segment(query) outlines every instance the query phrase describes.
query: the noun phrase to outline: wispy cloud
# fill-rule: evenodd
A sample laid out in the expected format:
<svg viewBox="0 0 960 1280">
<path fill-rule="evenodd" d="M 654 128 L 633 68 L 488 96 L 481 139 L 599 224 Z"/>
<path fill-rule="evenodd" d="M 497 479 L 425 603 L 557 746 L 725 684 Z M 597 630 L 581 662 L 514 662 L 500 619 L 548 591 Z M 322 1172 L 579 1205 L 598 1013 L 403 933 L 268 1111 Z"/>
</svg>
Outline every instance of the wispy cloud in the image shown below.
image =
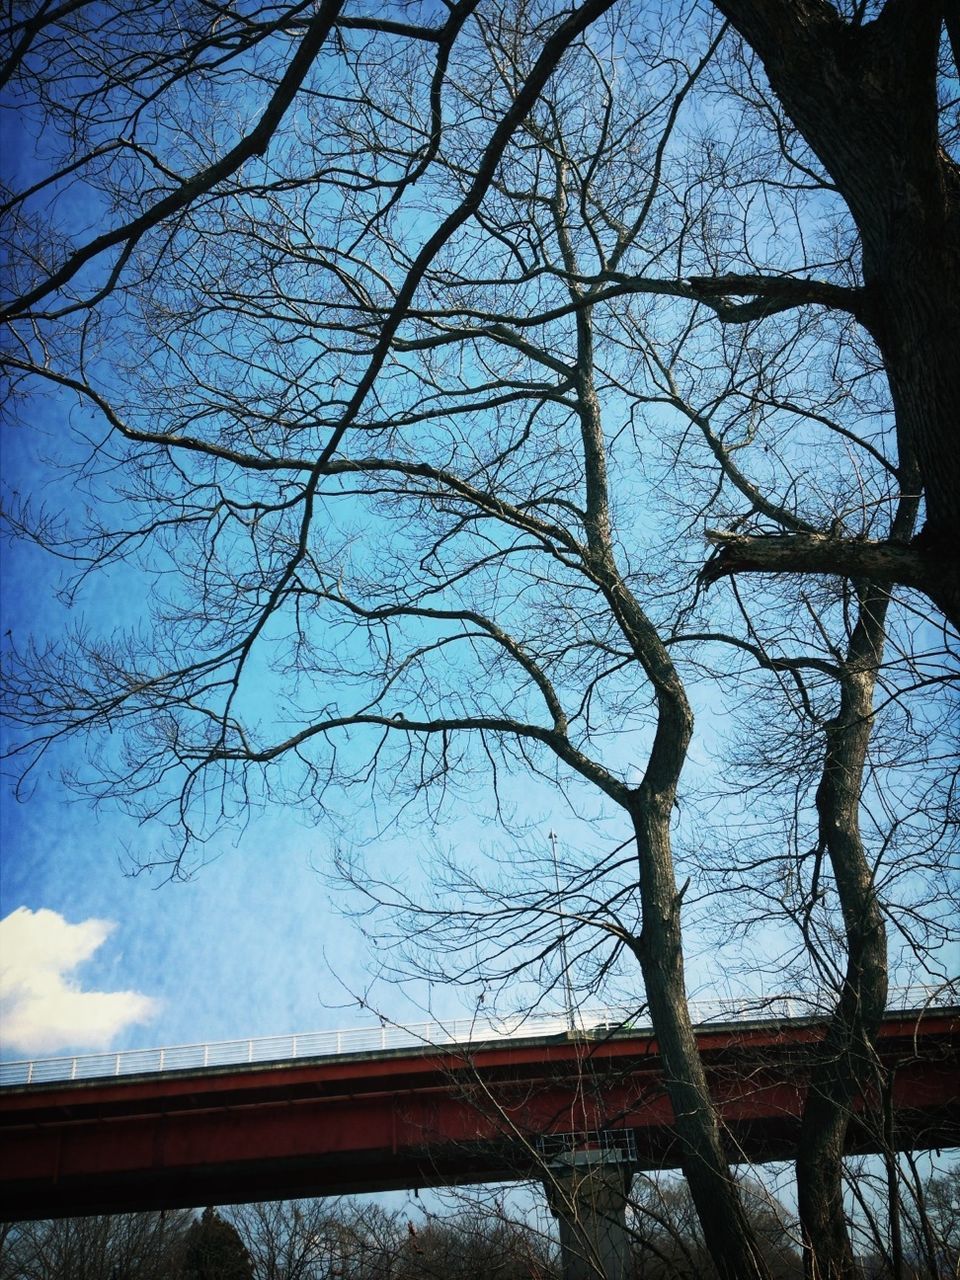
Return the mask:
<svg viewBox="0 0 960 1280">
<path fill-rule="evenodd" d="M 116 927 L 113 921 L 91 918 L 72 925 L 54 910 L 20 907 L 0 922 L 0 1005 L 4 1050 L 27 1054 L 48 1053 L 67 1048 L 104 1049 L 128 1025 L 148 1020 L 156 1014 L 160 1002 L 136 991 L 101 992 L 84 990 L 80 981 L 70 975 L 99 949 Z"/>
</svg>

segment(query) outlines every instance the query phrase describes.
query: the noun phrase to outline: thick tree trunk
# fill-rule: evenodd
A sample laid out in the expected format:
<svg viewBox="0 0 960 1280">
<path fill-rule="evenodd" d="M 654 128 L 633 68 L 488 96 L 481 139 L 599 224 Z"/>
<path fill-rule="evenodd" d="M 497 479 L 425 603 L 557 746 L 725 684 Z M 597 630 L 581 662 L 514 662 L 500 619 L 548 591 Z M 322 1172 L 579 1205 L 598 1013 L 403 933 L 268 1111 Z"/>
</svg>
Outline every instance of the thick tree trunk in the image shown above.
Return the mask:
<svg viewBox="0 0 960 1280">
<path fill-rule="evenodd" d="M 680 922 L 681 900 L 676 888 L 670 845 L 669 824 L 673 801 L 673 788 L 667 796 L 644 785 L 639 791 L 632 811 L 638 847 L 644 930 L 635 949 L 641 965 L 652 1020 L 663 1061 L 665 1083 L 674 1114 L 674 1129 L 681 1146 L 681 1166 L 694 1200 L 706 1244 L 721 1280 L 759 1280 L 769 1275 L 742 1206 L 739 1191 L 731 1177 L 721 1143 L 718 1124 L 689 1015 L 685 990 Z"/>
<path fill-rule="evenodd" d="M 775 94 L 835 183 L 860 232 L 866 309 L 863 316 L 881 352 L 889 381 L 898 437 L 901 505 L 890 541 L 908 544 L 913 530 L 912 510 L 922 486 L 927 524 L 910 546 L 922 565 L 910 578 L 960 627 L 956 550 L 960 543 L 960 436 L 956 428 L 960 384 L 960 172 L 938 144 L 937 54 L 947 6 L 944 0 L 887 0 L 875 22 L 846 22 L 826 0 L 714 0 L 762 61 Z M 842 1202 L 842 1161 L 850 1102 L 875 1076 L 873 1041 L 886 998 L 886 956 L 883 919 L 858 827 L 859 798 L 872 720 L 872 702 L 886 607 L 881 591 L 866 592 L 841 677 L 839 714 L 827 728 L 825 766 L 817 797 L 820 854 L 829 856 L 842 909 L 848 963 L 841 994 L 808 1092 L 797 1167 L 800 1216 L 808 1248 L 808 1273 L 819 1280 L 846 1280 L 855 1273 Z M 718 558 L 717 572 L 736 571 L 728 548 Z"/>
<path fill-rule="evenodd" d="M 943 0 L 888 0 L 876 22 L 848 25 L 825 0 L 714 0 L 760 57 L 775 93 L 811 148 L 817 153 L 847 204 L 860 232 L 868 325 L 884 360 L 894 406 L 901 458 L 916 459 L 926 505 L 926 524 L 912 545 L 928 568 L 924 589 L 956 626 L 960 627 L 960 588 L 955 552 L 960 545 L 960 435 L 956 428 L 960 384 L 960 171 L 939 146 L 936 79 L 939 39 L 947 7 Z M 901 492 L 908 493 L 908 477 L 901 477 Z"/>
<path fill-rule="evenodd" d="M 862 593 L 859 615 L 840 680 L 840 706 L 836 718 L 828 724 L 824 768 L 817 796 L 820 856 L 828 856 L 840 902 L 847 949 L 847 966 L 841 992 L 811 1078 L 803 1115 L 797 1162 L 798 1200 L 810 1280 L 853 1280 L 856 1273 L 843 1202 L 843 1161 L 852 1100 L 880 1083 L 875 1043 L 887 996 L 887 951 L 883 916 L 859 828 L 859 811 L 864 769 L 873 720 L 873 693 L 883 645 L 886 596 L 875 589 Z"/>
</svg>

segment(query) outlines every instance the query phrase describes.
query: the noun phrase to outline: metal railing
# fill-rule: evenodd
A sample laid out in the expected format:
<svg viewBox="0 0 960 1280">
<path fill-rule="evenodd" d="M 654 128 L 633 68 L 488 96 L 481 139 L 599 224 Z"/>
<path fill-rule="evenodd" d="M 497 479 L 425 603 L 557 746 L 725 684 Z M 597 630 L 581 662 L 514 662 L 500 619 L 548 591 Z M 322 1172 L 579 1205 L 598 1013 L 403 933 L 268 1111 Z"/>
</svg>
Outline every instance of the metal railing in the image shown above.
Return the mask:
<svg viewBox="0 0 960 1280">
<path fill-rule="evenodd" d="M 465 1018 L 445 1022 L 431 1021 L 403 1026 L 383 1019 L 376 1025 L 226 1041 L 0 1062 L 0 1086 L 26 1085 L 51 1081 L 81 1080 L 254 1063 L 282 1062 L 299 1058 L 328 1057 L 415 1047 L 466 1045 L 494 1040 L 568 1034 L 570 1016 L 565 1012 L 535 1012 L 499 1018 Z M 825 993 L 794 994 L 690 1001 L 690 1014 L 697 1026 L 763 1019 L 773 1021 L 822 1015 L 831 1008 L 831 1000 Z M 651 1024 L 645 1009 L 622 1007 L 577 1009 L 575 1030 L 583 1035 L 598 1035 L 619 1030 L 648 1030 Z M 890 988 L 888 1006 L 891 1011 L 946 1007 L 957 1002 L 957 990 L 949 985 Z"/>
<path fill-rule="evenodd" d="M 632 1129 L 602 1129 L 543 1134 L 536 1138 L 536 1149 L 542 1160 L 556 1170 L 587 1165 L 591 1163 L 636 1165 L 637 1159 L 636 1136 Z"/>
</svg>

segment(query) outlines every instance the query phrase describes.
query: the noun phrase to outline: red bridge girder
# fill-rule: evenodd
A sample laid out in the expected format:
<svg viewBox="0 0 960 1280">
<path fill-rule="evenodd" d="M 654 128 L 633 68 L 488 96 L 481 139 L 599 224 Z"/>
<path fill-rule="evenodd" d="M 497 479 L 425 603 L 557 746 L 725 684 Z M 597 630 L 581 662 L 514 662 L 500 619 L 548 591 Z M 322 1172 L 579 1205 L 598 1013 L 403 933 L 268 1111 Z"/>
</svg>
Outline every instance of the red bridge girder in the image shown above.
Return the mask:
<svg viewBox="0 0 960 1280">
<path fill-rule="evenodd" d="M 536 1139 L 550 1133 L 604 1129 L 633 1129 L 640 1168 L 676 1167 L 681 1159 L 654 1034 L 629 1031 L 592 1039 L 546 1038 L 500 1041 L 465 1048 L 417 1049 L 6 1088 L 0 1091 L 0 1192 L 4 1220 L 213 1204 L 537 1177 Z M 813 1020 L 729 1024 L 697 1030 L 698 1040 L 733 1161 L 787 1159 L 793 1155 L 809 1070 L 826 1027 Z M 897 1146 L 916 1149 L 960 1146 L 959 1010 L 888 1015 L 879 1042 L 881 1063 L 892 1076 Z M 878 1150 L 880 1098 L 858 1098 L 849 1137 L 852 1152 Z"/>
</svg>

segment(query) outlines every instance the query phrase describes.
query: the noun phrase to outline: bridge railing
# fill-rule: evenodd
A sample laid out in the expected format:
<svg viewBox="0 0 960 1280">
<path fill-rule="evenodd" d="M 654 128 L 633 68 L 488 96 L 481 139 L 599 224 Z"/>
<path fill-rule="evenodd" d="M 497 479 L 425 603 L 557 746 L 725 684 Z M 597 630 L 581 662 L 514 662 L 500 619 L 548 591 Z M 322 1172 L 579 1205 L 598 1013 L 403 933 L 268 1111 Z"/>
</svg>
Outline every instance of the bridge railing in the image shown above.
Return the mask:
<svg viewBox="0 0 960 1280">
<path fill-rule="evenodd" d="M 371 1026 L 142 1049 L 124 1050 L 28 1060 L 0 1062 L 0 1087 L 66 1080 L 89 1079 L 253 1063 L 281 1062 L 299 1058 L 325 1057 L 404 1048 L 478 1043 L 498 1039 L 545 1036 L 570 1032 L 585 1034 L 625 1029 L 649 1030 L 650 1022 L 645 1007 L 577 1008 L 571 1025 L 567 1013 L 539 1011 L 498 1018 L 472 1018 L 401 1025 L 385 1019 Z M 697 1026 L 762 1019 L 773 1021 L 822 1015 L 832 1006 L 824 993 L 792 993 L 767 996 L 690 1001 L 690 1014 Z M 957 993 L 952 987 L 913 986 L 889 989 L 888 1008 L 892 1011 L 944 1007 L 956 1003 Z"/>
</svg>

